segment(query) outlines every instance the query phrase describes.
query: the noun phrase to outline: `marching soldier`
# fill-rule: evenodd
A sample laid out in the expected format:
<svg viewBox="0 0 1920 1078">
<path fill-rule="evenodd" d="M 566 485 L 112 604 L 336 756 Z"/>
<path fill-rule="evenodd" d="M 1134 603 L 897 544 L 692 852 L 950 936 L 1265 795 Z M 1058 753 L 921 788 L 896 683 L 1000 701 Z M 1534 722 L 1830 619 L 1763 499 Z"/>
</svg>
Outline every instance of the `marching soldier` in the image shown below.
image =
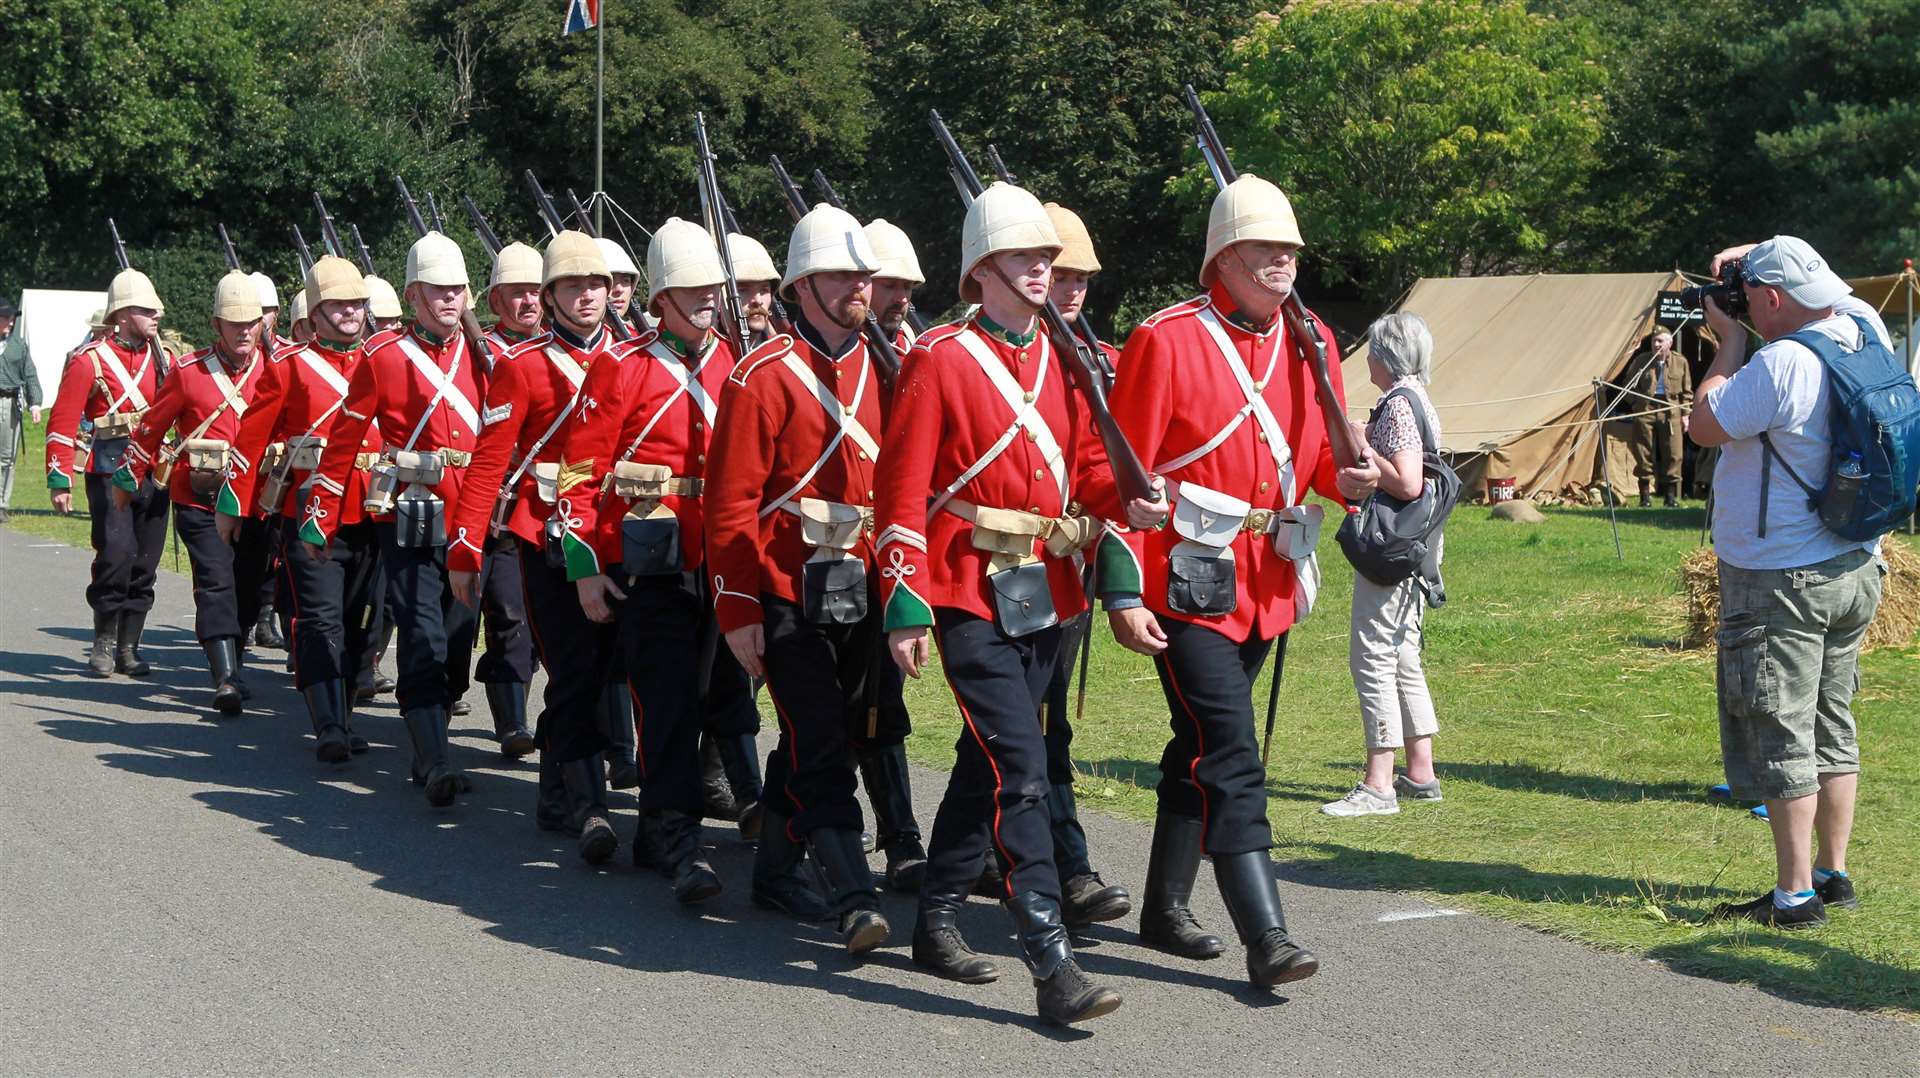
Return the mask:
<svg viewBox="0 0 1920 1078">
<path fill-rule="evenodd" d="M 1021 188 L 999 182 L 969 205 L 962 236 L 961 299 L 980 305 L 974 319 L 928 332 L 915 346 L 897 391 L 883 452 L 887 465 L 879 481 L 879 557 L 889 650 L 900 669 L 917 678 L 930 657 L 929 630 L 936 630 L 944 668 L 964 720 L 952 776 L 938 813 L 914 937 L 914 961 L 953 979 L 978 983 L 998 976 L 991 964 L 967 947 L 954 925 L 989 842 L 1006 865 L 1003 898 L 1036 988 L 1037 1009 L 1045 1020 L 1063 1025 L 1109 1013 L 1122 1003 L 1118 994 L 1091 981 L 1074 961 L 1063 916 L 1046 806 L 1047 760 L 1038 718 L 1059 654 L 1061 618 L 1076 616 L 1085 605 L 1072 555 L 1094 535 L 1095 522 L 1081 516 L 1071 488 L 1071 471 L 1087 451 L 1088 425 L 1036 316 L 1048 298 L 1052 260 L 1062 246 L 1040 202 Z"/>
<path fill-rule="evenodd" d="M 601 717 L 607 668 L 612 648 L 611 632 L 589 621 L 569 580 L 558 535 L 548 533 L 548 520 L 571 512 L 571 500 L 558 496 L 564 429 L 580 403 L 588 369 L 607 361 L 614 343 L 604 325 L 611 274 L 598 246 L 582 232 L 562 231 L 535 262 L 526 258 L 531 249 L 515 243 L 501 249 L 488 299 L 509 335 L 535 328 L 542 307 L 550 314 L 550 328 L 517 344 L 499 358 L 489 385 L 482 432 L 470 474 L 453 511 L 453 539 L 448 552 L 449 581 L 459 602 L 471 605 L 480 593 L 480 576 L 497 568 L 497 543 L 512 542 L 532 637 L 548 676 L 535 738 L 541 755 L 535 821 L 543 829 L 576 834 L 581 856 L 592 864 L 607 861 L 619 845 L 606 804 L 606 775 L 600 754 L 608 744 Z M 529 313 L 524 284 L 515 284 L 531 271 L 535 277 Z"/>
<path fill-rule="evenodd" d="M 368 293 L 369 323 L 366 336 L 370 339 L 376 334 L 401 330 L 405 325 L 406 313 L 392 284 L 377 276 L 366 276 L 365 280 Z"/>
<path fill-rule="evenodd" d="M 233 547 L 217 533 L 214 499 L 226 477 L 232 446 L 263 366 L 259 338 L 263 326 L 256 285 L 245 274 L 232 270 L 217 283 L 213 307 L 214 344 L 183 359 L 162 386 L 134 434 L 113 480 L 115 508 L 130 508 L 134 495 L 150 478 L 167 488 L 172 501 L 175 529 L 188 552 L 192 571 L 196 634 L 206 654 L 217 709 L 226 714 L 239 714 L 247 692 L 239 677 L 241 632 L 254 618 L 268 559 L 263 542 Z M 177 428 L 180 441 L 162 447 L 162 437 Z"/>
<path fill-rule="evenodd" d="M 1657 479 L 1664 507 L 1677 507 L 1681 493 L 1685 446 L 1685 418 L 1693 403 L 1693 381 L 1686 357 L 1673 349 L 1674 337 L 1666 327 L 1658 327 L 1649 339 L 1647 349 L 1637 353 L 1629 362 L 1629 388 L 1638 394 L 1623 409 L 1634 413 L 1633 436 L 1629 440 L 1639 492 L 1639 504 L 1643 507 L 1651 506 L 1651 487 Z"/>
<path fill-rule="evenodd" d="M 1046 741 L 1049 791 L 1047 800 L 1056 866 L 1062 884 L 1064 920 L 1071 927 L 1119 919 L 1131 912 L 1130 896 L 1123 886 L 1107 884 L 1091 866 L 1086 836 L 1078 818 L 1074 790 L 1075 771 L 1071 751 L 1073 733 L 1068 707 L 1070 684 L 1084 635 L 1089 632 L 1093 613 L 1089 610 L 1063 622 L 1060 658 L 1046 695 L 1041 727 Z M 1043 206 L 1063 246 L 1054 260 L 1050 296 L 1069 325 L 1081 315 L 1091 278 L 1101 270 L 1088 229 L 1076 213 L 1053 202 Z M 1120 353 L 1102 340 L 1101 347 L 1110 365 L 1116 362 Z"/>
<path fill-rule="evenodd" d="M 781 294 L 794 308 L 794 336 L 777 336 L 741 360 L 720 398 L 706 491 L 707 564 L 725 643 L 749 675 L 764 678 L 782 726 L 777 750 L 769 760 L 764 823 L 754 871 L 753 898 L 802 917 L 835 916 L 847 952 L 859 955 L 883 943 L 890 933 L 861 844 L 862 822 L 848 744 L 850 701 L 861 700 L 875 653 L 878 620 L 868 601 L 873 496 L 885 391 L 859 331 L 867 316 L 875 258 L 857 219 L 823 204 L 806 214 L 793 229 Z M 827 911 L 797 874 L 804 840 L 830 888 Z"/>
<path fill-rule="evenodd" d="M 780 272 L 766 248 L 756 239 L 732 232 L 728 237 L 728 248 L 750 335 L 756 347 L 766 342 L 774 333 L 772 309 L 776 289 L 780 280 Z"/>
<path fill-rule="evenodd" d="M 644 323 L 634 324 L 634 316 L 630 313 L 631 299 L 639 280 L 639 270 L 626 249 L 614 240 L 602 236 L 593 238 L 611 274 L 611 285 L 608 301 L 608 310 L 623 319 L 627 320 L 635 331 L 645 328 Z"/>
<path fill-rule="evenodd" d="M 116 508 L 110 494 L 112 474 L 119 469 L 133 431 L 139 425 L 174 360 L 161 346 L 156 333 L 164 307 L 145 274 L 129 268 L 112 278 L 104 315 L 111 332 L 68 358 L 49 420 L 45 458 L 52 505 L 61 514 L 71 513 L 76 455 L 84 452 L 84 473 L 95 554 L 86 598 L 94 613 L 94 637 L 86 671 L 93 677 L 107 677 L 116 672 L 145 677 L 152 671 L 137 649 L 153 601 L 157 566 L 164 545 L 169 499 L 151 482 L 143 484 L 125 508 Z M 83 422 L 91 424 L 91 446 L 85 451 L 78 444 Z"/>
<path fill-rule="evenodd" d="M 450 763 L 447 734 L 451 706 L 467 689 L 475 627 L 474 609 L 454 600 L 447 579 L 447 503 L 456 502 L 479 430 L 484 372 L 476 369 L 482 360 L 461 333 L 460 323 L 469 295 L 465 257 L 455 242 L 435 231 L 415 241 L 408 254 L 406 290 L 414 321 L 404 330 L 374 336 L 349 385 L 346 404 L 332 424 L 312 496 L 302 516 L 297 538 L 315 552 L 325 549 L 336 530 L 360 441 L 376 421 L 385 445 L 368 499 L 393 515 L 376 523 L 397 632 L 399 677 L 396 693 L 413 752 L 412 774 L 433 806 L 448 806 L 469 781 Z"/>
<path fill-rule="evenodd" d="M 263 544 L 268 562 L 256 599 L 256 614 L 251 630 L 254 647 L 286 650 L 287 644 L 276 611 L 285 598 L 279 594 L 284 585 L 279 563 L 280 536 L 273 515 L 260 511 L 248 515 L 241 542 Z M 266 273 L 255 271 L 248 276 L 255 287 L 262 312 L 262 322 L 258 337 L 257 352 L 264 366 L 274 355 L 295 342 L 278 334 L 279 318 L 279 301 L 275 283 Z M 242 630 L 243 647 L 248 631 L 248 625 L 243 621 Z"/>
<path fill-rule="evenodd" d="M 301 692 L 316 739 L 316 759 L 337 764 L 369 747 L 352 728 L 350 692 L 375 626 L 371 618 L 379 600 L 378 536 L 366 505 L 371 465 L 380 447 L 378 432 L 370 429 L 344 444 L 352 453 L 324 548 L 293 540 L 292 532 L 316 489 L 323 450 L 336 437 L 331 428 L 347 406 L 348 388 L 364 362 L 360 339 L 367 314 L 367 291 L 360 271 L 344 259 L 327 255 L 313 263 L 293 301 L 296 309 L 312 296 L 312 317 L 300 319 L 316 329 L 310 340 L 268 355 L 230 451 L 227 479 L 215 498 L 216 527 L 227 542 L 244 542 L 258 508 L 267 514 L 266 527 L 280 548 L 281 571 L 291 603 L 291 654 L 296 688 Z"/>
<path fill-rule="evenodd" d="M 1187 958 L 1216 957 L 1225 944 L 1200 926 L 1188 903 L 1202 853 L 1211 855 L 1218 884 L 1246 952 L 1250 981 L 1261 988 L 1309 977 L 1318 960 L 1289 937 L 1267 853 L 1272 843 L 1253 711 L 1253 686 L 1268 656 L 1284 661 L 1286 633 L 1311 607 L 1320 576 L 1313 555 L 1321 509 L 1301 504 L 1309 487 L 1332 499 L 1342 496 L 1309 365 L 1296 360 L 1280 308 L 1293 288 L 1302 241 L 1291 205 L 1276 186 L 1245 173 L 1212 203 L 1200 280 L 1208 294 L 1161 310 L 1140 325 L 1124 349 L 1111 401 L 1123 434 L 1171 495 L 1171 526 L 1164 506 L 1120 505 L 1109 465 L 1090 467 L 1082 492 L 1096 516 L 1133 525 L 1125 540 L 1110 532 L 1100 545 L 1100 586 L 1114 634 L 1125 647 L 1154 657 L 1171 716 L 1173 735 L 1164 751 L 1140 935 L 1145 943 Z"/>
<path fill-rule="evenodd" d="M 309 317 L 309 296 L 303 287 L 295 292 L 288 314 L 288 339 L 294 343 L 307 343 L 315 338 L 314 328 Z"/>
<path fill-rule="evenodd" d="M 649 292 L 646 307 L 655 327 L 589 370 L 579 413 L 565 432 L 561 496 L 571 502 L 564 519 L 567 573 L 576 583 L 580 604 L 592 621 L 616 626 L 619 667 L 624 671 L 639 718 L 640 810 L 635 851 L 652 850 L 679 903 L 693 904 L 720 893 L 721 883 L 701 851 L 702 786 L 698 744 L 706 710 L 718 698 L 751 710 L 751 692 L 739 665 L 716 654 L 703 666 L 710 597 L 704 582 L 704 520 L 701 499 L 717 399 L 736 362 L 732 347 L 715 330 L 724 272 L 711 236 L 698 225 L 672 217 L 655 232 L 647 253 Z"/>
<path fill-rule="evenodd" d="M 262 323 L 259 345 L 262 358 L 270 359 L 273 354 L 295 342 L 280 335 L 280 306 L 276 285 L 272 278 L 263 272 L 255 271 L 248 276 L 256 288 L 257 298 L 262 310 Z"/>
<path fill-rule="evenodd" d="M 896 343 L 898 350 L 903 356 L 913 343 L 906 317 L 912 305 L 912 292 L 926 282 L 909 237 L 900 228 L 885 220 L 878 218 L 864 225 L 864 231 L 880 262 L 880 271 L 875 274 L 873 310 L 880 325 Z"/>
</svg>

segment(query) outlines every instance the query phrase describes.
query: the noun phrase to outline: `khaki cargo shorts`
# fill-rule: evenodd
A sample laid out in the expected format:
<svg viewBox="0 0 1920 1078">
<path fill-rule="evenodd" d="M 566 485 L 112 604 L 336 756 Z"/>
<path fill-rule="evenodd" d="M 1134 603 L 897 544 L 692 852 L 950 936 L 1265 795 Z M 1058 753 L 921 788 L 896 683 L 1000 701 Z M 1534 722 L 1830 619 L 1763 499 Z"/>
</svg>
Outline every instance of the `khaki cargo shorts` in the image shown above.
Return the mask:
<svg viewBox="0 0 1920 1078">
<path fill-rule="evenodd" d="M 1858 657 L 1862 640 L 1879 603 L 1885 566 L 1877 556 L 1857 549 L 1807 567 L 1781 570 L 1747 570 L 1719 562 L 1720 617 L 1717 682 L 1722 753 L 1726 779 L 1738 800 L 1791 799 L 1817 793 L 1819 776 L 1859 772 L 1855 722 L 1850 704 L 1858 685 Z"/>
</svg>

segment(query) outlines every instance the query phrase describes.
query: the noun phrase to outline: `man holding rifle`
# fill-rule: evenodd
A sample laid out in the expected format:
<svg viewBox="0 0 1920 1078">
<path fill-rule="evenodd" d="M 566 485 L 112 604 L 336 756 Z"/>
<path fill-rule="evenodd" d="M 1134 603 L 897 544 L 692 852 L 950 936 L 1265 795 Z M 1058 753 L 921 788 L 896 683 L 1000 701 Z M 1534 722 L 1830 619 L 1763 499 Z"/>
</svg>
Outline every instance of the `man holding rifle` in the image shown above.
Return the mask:
<svg viewBox="0 0 1920 1078">
<path fill-rule="evenodd" d="M 804 840 L 827 879 L 830 909 L 849 954 L 862 954 L 885 942 L 889 931 L 861 845 L 862 820 L 848 745 L 852 701 L 863 701 L 877 646 L 878 610 L 869 600 L 873 507 L 885 392 L 863 336 L 877 259 L 852 215 L 821 205 L 800 217 L 791 237 L 782 296 L 798 308 L 793 335 L 776 337 L 741 360 L 720 398 L 706 495 L 707 563 L 725 643 L 748 674 L 764 678 L 781 725 L 779 744 L 769 763 L 765 817 L 754 873 L 754 899 L 807 919 L 823 912 L 797 873 Z"/>
<path fill-rule="evenodd" d="M 337 529 L 362 436 L 377 421 L 385 446 L 370 485 L 369 504 L 382 517 L 376 524 L 399 640 L 397 697 L 413 752 L 412 776 L 433 806 L 448 806 L 469 781 L 449 762 L 447 732 L 451 706 L 466 690 L 476 625 L 473 608 L 455 601 L 447 580 L 448 504 L 457 502 L 481 425 L 479 408 L 484 382 L 477 350 L 461 331 L 469 293 L 465 257 L 456 243 L 437 231 L 428 231 L 408 250 L 406 292 L 415 320 L 405 331 L 377 334 L 353 375 L 343 408 L 334 420 L 296 537 L 314 553 L 324 550 Z"/>
<path fill-rule="evenodd" d="M 749 332 L 756 347 L 770 339 L 775 331 L 772 314 L 773 299 L 780 280 L 780 273 L 766 248 L 758 240 L 738 233 L 729 233 L 727 242 Z"/>
<path fill-rule="evenodd" d="M 606 803 L 605 738 L 597 719 L 611 635 L 586 619 L 566 574 L 556 536 L 547 532 L 555 511 L 564 429 L 579 404 L 587 370 L 608 358 L 614 341 L 604 325 L 611 274 L 594 239 L 579 231 L 562 231 L 551 240 L 544 256 L 521 244 L 507 244 L 497 254 L 488 300 L 500 320 L 493 332 L 516 343 L 501 355 L 489 384 L 482 431 L 470 473 L 452 512 L 449 579 L 457 600 L 471 607 L 481 596 L 483 581 L 500 567 L 499 545 L 511 542 L 533 639 L 549 676 L 535 738 L 542 753 L 535 822 L 543 829 L 576 834 L 581 856 L 592 864 L 607 861 L 619 845 Z M 539 332 L 542 308 L 551 313 L 550 330 Z"/>
<path fill-rule="evenodd" d="M 213 299 L 214 344 L 183 359 L 161 388 L 134 434 L 113 482 L 115 508 L 126 509 L 149 478 L 166 486 L 173 503 L 175 528 L 190 557 L 196 614 L 194 631 L 206 654 L 217 710 L 237 715 L 247 692 L 239 677 L 241 633 L 257 616 L 268 557 L 263 535 L 256 530 L 252 542 L 231 545 L 218 533 L 213 501 L 226 477 L 234 441 L 265 364 L 261 360 L 262 315 L 256 283 L 235 268 L 218 281 Z M 163 447 L 162 439 L 176 427 L 180 441 Z"/>
<path fill-rule="evenodd" d="M 345 407 L 349 385 L 364 361 L 360 340 L 367 315 L 367 292 L 361 272 L 345 259 L 325 255 L 309 269 L 294 302 L 296 310 L 311 298 L 314 304 L 301 321 L 315 328 L 311 340 L 271 353 L 259 374 L 252 400 L 234 435 L 225 482 L 215 497 L 216 526 L 223 540 L 238 542 L 257 506 L 268 514 L 268 526 L 279 542 L 281 569 L 291 601 L 291 652 L 296 687 L 302 694 L 316 738 L 316 759 L 334 764 L 367 750 L 367 742 L 351 729 L 351 690 L 375 629 L 371 616 L 379 601 L 379 550 L 373 515 L 366 506 L 371 463 L 380 448 L 379 431 L 370 428 L 347 445 L 353 460 L 324 548 L 290 540 L 301 513 L 313 496 L 322 450 L 330 441 L 332 424 Z"/>
<path fill-rule="evenodd" d="M 151 669 L 139 656 L 138 643 L 153 604 L 158 562 L 164 546 L 169 499 L 151 483 L 143 484 L 125 508 L 116 507 L 110 495 L 111 477 L 120 466 L 131 436 L 157 392 L 173 359 L 157 341 L 158 323 L 164 308 L 147 275 L 127 267 L 111 280 L 105 314 L 110 333 L 68 358 L 48 421 L 45 459 L 52 506 L 59 514 L 71 513 L 76 456 L 85 453 L 84 472 L 95 554 L 86 598 L 94 613 L 94 638 L 88 657 L 88 676 L 104 678 L 119 673 L 145 677 Z M 91 425 L 90 449 L 80 447 L 83 423 Z"/>
<path fill-rule="evenodd" d="M 912 346 L 912 334 L 907 322 L 907 315 L 912 306 L 912 293 L 925 279 L 910 239 L 899 227 L 881 218 L 877 218 L 863 227 L 869 241 L 880 261 L 880 269 L 875 275 L 873 310 L 880 325 L 896 342 L 896 350 L 904 355 Z"/>
<path fill-rule="evenodd" d="M 1112 409 L 1129 441 L 1167 485 L 1172 515 L 1123 506 L 1105 467 L 1093 468 L 1082 486 L 1089 507 L 1108 520 L 1127 520 L 1137 531 L 1103 540 L 1099 573 L 1113 631 L 1123 646 L 1154 658 L 1171 714 L 1172 736 L 1165 750 L 1140 930 L 1144 942 L 1183 957 L 1211 958 L 1224 952 L 1222 940 L 1201 928 L 1188 904 L 1202 852 L 1212 855 L 1218 885 L 1244 945 L 1251 983 L 1264 988 L 1313 975 L 1319 963 L 1288 936 L 1267 851 L 1272 843 L 1253 705 L 1253 687 L 1269 653 L 1283 663 L 1287 631 L 1310 610 L 1319 578 L 1313 554 L 1321 512 L 1301 503 L 1310 487 L 1330 498 L 1364 497 L 1368 482 L 1339 478 L 1310 367 L 1298 359 L 1280 310 L 1293 288 L 1302 240 L 1290 203 L 1275 185 L 1249 174 L 1227 185 L 1213 201 L 1200 280 L 1208 294 L 1156 312 L 1133 333 L 1119 362 Z"/>
</svg>

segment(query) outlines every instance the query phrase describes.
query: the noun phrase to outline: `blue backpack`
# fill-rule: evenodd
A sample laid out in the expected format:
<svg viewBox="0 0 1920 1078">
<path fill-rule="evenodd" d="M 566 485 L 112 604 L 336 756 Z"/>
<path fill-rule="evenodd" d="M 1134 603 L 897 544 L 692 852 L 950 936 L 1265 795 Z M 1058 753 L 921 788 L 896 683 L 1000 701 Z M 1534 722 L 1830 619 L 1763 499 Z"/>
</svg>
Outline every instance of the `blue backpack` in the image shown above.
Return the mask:
<svg viewBox="0 0 1920 1078">
<path fill-rule="evenodd" d="M 1784 338 L 1799 342 L 1817 354 L 1828 374 L 1831 391 L 1830 435 L 1833 449 L 1825 486 L 1816 490 L 1799 476 L 1774 449 L 1766 432 L 1759 435 L 1767 458 L 1778 463 L 1808 496 L 1808 504 L 1828 528 L 1846 539 L 1865 542 L 1885 535 L 1914 514 L 1920 482 L 1920 387 L 1863 318 L 1852 316 L 1864 338 L 1861 349 L 1845 353 L 1839 343 L 1823 333 L 1806 329 Z M 1866 474 L 1851 497 L 1830 499 L 1837 468 L 1857 454 Z M 1762 478 L 1759 537 L 1766 535 L 1767 480 Z"/>
</svg>

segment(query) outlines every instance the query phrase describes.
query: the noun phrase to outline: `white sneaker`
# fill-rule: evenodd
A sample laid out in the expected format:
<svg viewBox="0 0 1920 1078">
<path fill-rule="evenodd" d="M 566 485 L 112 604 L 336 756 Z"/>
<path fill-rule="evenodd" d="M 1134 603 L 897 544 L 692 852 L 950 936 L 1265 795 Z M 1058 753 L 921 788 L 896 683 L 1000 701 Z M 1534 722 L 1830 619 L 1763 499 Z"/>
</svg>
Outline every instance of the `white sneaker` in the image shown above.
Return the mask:
<svg viewBox="0 0 1920 1078">
<path fill-rule="evenodd" d="M 1400 810 L 1397 796 L 1390 792 L 1384 794 L 1358 782 L 1353 789 L 1340 800 L 1322 805 L 1320 810 L 1323 814 L 1339 817 L 1350 817 L 1397 814 Z"/>
</svg>

